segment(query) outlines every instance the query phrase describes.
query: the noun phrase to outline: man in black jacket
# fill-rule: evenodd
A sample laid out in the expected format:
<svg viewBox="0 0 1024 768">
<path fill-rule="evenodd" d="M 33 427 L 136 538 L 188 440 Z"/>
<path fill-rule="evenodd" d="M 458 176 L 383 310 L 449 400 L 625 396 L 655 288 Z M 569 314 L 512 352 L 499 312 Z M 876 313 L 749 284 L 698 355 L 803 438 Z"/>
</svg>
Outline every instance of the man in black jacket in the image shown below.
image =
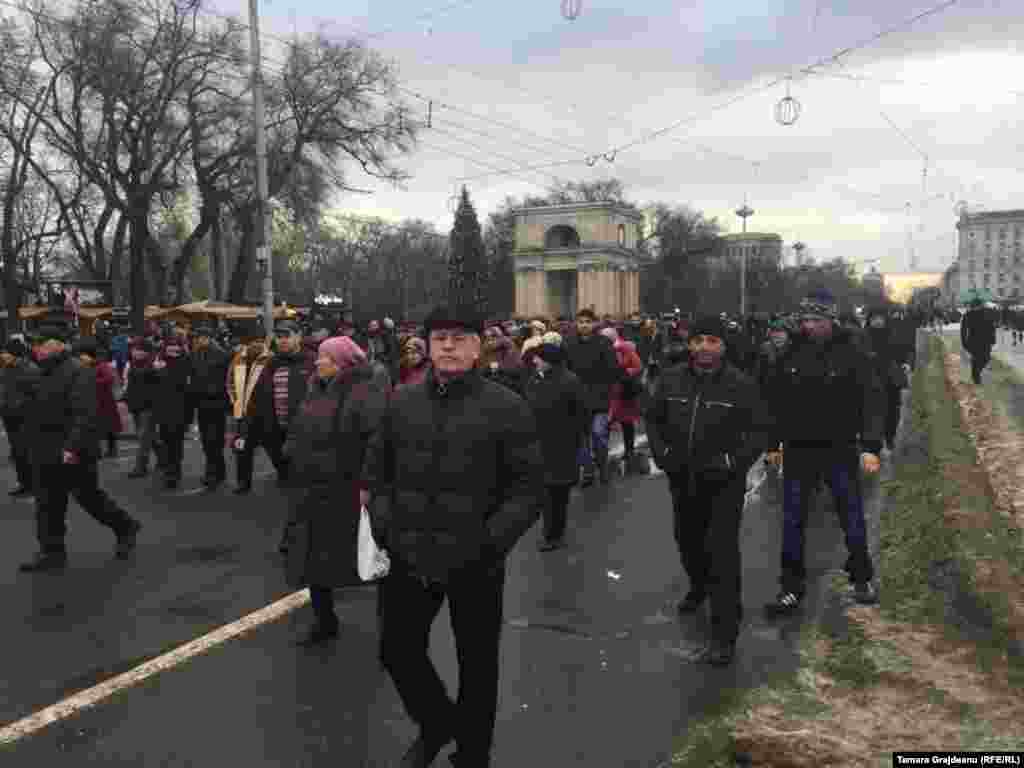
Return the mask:
<svg viewBox="0 0 1024 768">
<path fill-rule="evenodd" d="M 380 656 L 420 734 L 401 761 L 402 768 L 426 768 L 452 738 L 458 745 L 456 765 L 483 768 L 489 765 L 498 700 L 499 648 L 506 555 L 537 518 L 543 502 L 543 469 L 537 428 L 527 402 L 506 388 L 483 379 L 476 367 L 481 351 L 482 323 L 471 309 L 440 307 L 426 319 L 432 369 L 424 382 L 396 389 L 369 448 L 365 483 L 375 501 L 372 512 L 391 557 L 392 570 L 379 587 Z M 459 689 L 457 702 L 452 702 L 427 653 L 430 628 L 446 597 L 449 602 L 453 633 L 459 650 Z"/>
<path fill-rule="evenodd" d="M 0 412 L 10 445 L 11 454 L 15 467 L 18 485 L 8 493 L 15 498 L 33 496 L 32 472 L 27 449 L 28 434 L 24 431 L 26 406 L 38 386 L 39 370 L 35 363 L 28 359 L 26 346 L 19 340 L 11 340 L 0 357 Z"/>
<path fill-rule="evenodd" d="M 212 491 L 226 480 L 226 464 L 224 454 L 228 399 L 226 389 L 227 372 L 230 362 L 230 355 L 213 341 L 214 330 L 210 325 L 201 324 L 194 327 L 194 344 L 192 358 L 192 374 L 189 390 L 196 411 L 199 431 L 206 462 L 203 484 Z"/>
<path fill-rule="evenodd" d="M 963 349 L 967 351 L 971 359 L 972 379 L 976 385 L 981 385 L 981 373 L 991 360 L 991 351 L 996 341 L 996 333 L 994 317 L 990 311 L 985 308 L 982 299 L 976 298 L 971 302 L 971 307 L 961 321 L 961 340 Z"/>
<path fill-rule="evenodd" d="M 566 342 L 567 366 L 582 382 L 590 423 L 587 439 L 580 453 L 580 463 L 583 470 L 582 485 L 587 486 L 593 483 L 595 463 L 602 484 L 608 482 L 609 420 L 610 397 L 612 388 L 624 375 L 618 365 L 617 357 L 610 341 L 600 333 L 595 333 L 596 314 L 587 307 L 577 313 L 577 335 Z"/>
<path fill-rule="evenodd" d="M 725 360 L 727 328 L 719 317 L 710 316 L 697 319 L 690 327 L 688 364 L 667 368 L 655 382 L 645 416 L 652 456 L 668 477 L 673 504 L 674 532 L 683 566 L 691 583 L 689 591 L 678 607 L 680 613 L 693 613 L 711 596 L 712 641 L 697 658 L 720 667 L 732 662 L 742 617 L 740 533 L 747 470 L 768 445 L 770 432 L 767 414 L 758 401 L 757 389 L 749 378 Z"/>
<path fill-rule="evenodd" d="M 184 337 L 175 332 L 165 339 L 163 349 L 154 364 L 156 372 L 156 395 L 154 405 L 154 417 L 158 427 L 164 463 L 165 485 L 166 489 L 174 489 L 179 486 L 182 476 L 185 435 L 193 420 L 192 401 L 188 391 L 192 370 L 191 360 Z"/>
<path fill-rule="evenodd" d="M 135 548 L 137 534 L 141 526 L 98 486 L 99 445 L 95 371 L 83 367 L 71 357 L 65 346 L 67 335 L 64 329 L 55 326 L 40 329 L 33 351 L 41 371 L 38 388 L 32 401 L 28 404 L 25 424 L 36 489 L 36 520 L 40 552 L 33 560 L 20 566 L 21 572 L 36 572 L 64 568 L 67 562 L 65 542 L 68 495 L 73 495 L 81 507 L 97 521 L 113 530 L 117 537 L 116 556 L 126 559 Z"/>
<path fill-rule="evenodd" d="M 804 527 L 814 496 L 823 478 L 831 488 L 849 552 L 846 566 L 857 602 L 870 605 L 877 602 L 873 568 L 868 548 L 860 472 L 874 474 L 879 470 L 884 426 L 884 393 L 867 356 L 835 324 L 835 306 L 828 292 L 818 292 L 803 302 L 801 309 L 801 329 L 786 356 L 780 361 L 781 371 L 771 396 L 777 432 L 771 444 L 782 447 L 768 454 L 768 461 L 778 467 L 785 456 L 785 473 L 783 485 L 783 536 L 780 591 L 775 601 L 765 607 L 770 616 L 790 615 L 797 610 L 805 594 Z"/>
</svg>

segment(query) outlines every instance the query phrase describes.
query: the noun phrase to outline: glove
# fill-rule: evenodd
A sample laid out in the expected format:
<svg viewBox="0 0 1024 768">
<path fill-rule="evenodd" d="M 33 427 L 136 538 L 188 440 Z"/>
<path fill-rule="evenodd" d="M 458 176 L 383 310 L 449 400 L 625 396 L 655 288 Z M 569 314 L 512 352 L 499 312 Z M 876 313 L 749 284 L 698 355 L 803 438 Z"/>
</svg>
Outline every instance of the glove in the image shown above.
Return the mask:
<svg viewBox="0 0 1024 768">
<path fill-rule="evenodd" d="M 876 454 L 865 452 L 861 456 L 861 463 L 864 474 L 871 475 L 878 473 L 881 464 L 880 459 Z"/>
</svg>

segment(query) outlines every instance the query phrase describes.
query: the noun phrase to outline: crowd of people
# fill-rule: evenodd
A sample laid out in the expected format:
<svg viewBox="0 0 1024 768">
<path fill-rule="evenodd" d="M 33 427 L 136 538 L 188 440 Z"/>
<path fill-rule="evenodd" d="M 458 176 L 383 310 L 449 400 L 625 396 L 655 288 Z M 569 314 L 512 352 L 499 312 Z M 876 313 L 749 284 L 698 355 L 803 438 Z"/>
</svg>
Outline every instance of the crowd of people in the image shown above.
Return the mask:
<svg viewBox="0 0 1024 768">
<path fill-rule="evenodd" d="M 228 479 L 226 453 L 234 453 L 235 494 L 252 493 L 254 451 L 265 450 L 290 501 L 279 544 L 289 584 L 310 589 L 314 621 L 301 644 L 327 644 L 340 633 L 332 590 L 355 583 L 359 510 L 368 508 L 377 540 L 389 552 L 392 568 L 379 584 L 380 656 L 420 734 L 401 761 L 406 768 L 429 766 L 445 745 L 455 740 L 454 765 L 488 766 L 497 708 L 499 642 L 506 557 L 526 531 L 542 519 L 539 548 L 549 554 L 566 547 L 571 489 L 612 483 L 609 431 L 622 430 L 624 472 L 649 472 L 649 461 L 635 447 L 638 427 L 646 428 L 650 456 L 667 477 L 674 535 L 690 589 L 677 603 L 681 614 L 693 613 L 709 601 L 713 636 L 698 660 L 722 667 L 732 662 L 742 621 L 740 530 L 748 470 L 762 456 L 782 473 L 783 534 L 778 596 L 765 610 L 774 617 L 798 611 L 806 590 L 804 531 L 814 494 L 827 484 L 844 530 L 853 596 L 864 605 L 878 601 L 865 525 L 861 475 L 877 472 L 897 433 L 901 393 L 914 362 L 914 336 L 926 319 L 880 307 L 862 316 L 837 314 L 833 297 L 818 291 L 787 315 L 753 318 L 719 316 L 602 318 L 585 308 L 574 318 L 486 321 L 468 307 L 441 305 L 420 325 L 375 320 L 359 331 L 350 322 L 326 329 L 279 321 L 272 338 L 232 339 L 214 325 L 150 327 L 143 336 L 73 340 L 61 326 L 40 327 L 28 345 L 14 339 L 0 356 L 2 411 L 19 483 L 11 495 L 36 497 L 39 554 L 20 568 L 29 572 L 66 568 L 65 519 L 69 492 L 98 521 L 114 531 L 118 557 L 130 557 L 141 526 L 99 487 L 98 464 L 114 450 L 122 426 L 117 401 L 125 401 L 138 438 L 133 479 L 148 476 L 152 460 L 168 490 L 182 483 L 185 434 L 196 422 L 205 459 L 203 483 L 212 494 Z M 429 628 L 448 599 L 460 666 L 458 698 L 451 700 L 428 655 Z"/>
</svg>

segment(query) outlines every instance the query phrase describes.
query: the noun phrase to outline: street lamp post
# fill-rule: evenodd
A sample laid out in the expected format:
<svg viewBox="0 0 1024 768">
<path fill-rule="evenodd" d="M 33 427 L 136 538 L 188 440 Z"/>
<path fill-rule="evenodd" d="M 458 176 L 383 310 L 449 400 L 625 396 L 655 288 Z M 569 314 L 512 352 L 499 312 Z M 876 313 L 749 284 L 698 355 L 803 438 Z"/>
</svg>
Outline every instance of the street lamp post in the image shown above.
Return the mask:
<svg viewBox="0 0 1024 768">
<path fill-rule="evenodd" d="M 740 252 L 740 315 L 745 317 L 747 304 L 746 297 L 747 250 L 745 240 L 741 245 Z M 743 206 L 735 211 L 736 215 L 742 218 L 742 231 L 745 236 L 747 229 L 747 218 L 754 215 L 755 211 L 748 206 L 746 201 Z"/>
<path fill-rule="evenodd" d="M 256 242 L 256 264 L 262 271 L 263 307 L 263 321 L 267 338 L 273 335 L 274 321 L 273 314 L 272 237 L 272 215 L 269 200 L 263 81 L 260 41 L 258 0 L 249 0 L 250 52 L 252 64 L 253 116 L 256 150 L 256 169 L 257 195 L 260 213 Z"/>
</svg>

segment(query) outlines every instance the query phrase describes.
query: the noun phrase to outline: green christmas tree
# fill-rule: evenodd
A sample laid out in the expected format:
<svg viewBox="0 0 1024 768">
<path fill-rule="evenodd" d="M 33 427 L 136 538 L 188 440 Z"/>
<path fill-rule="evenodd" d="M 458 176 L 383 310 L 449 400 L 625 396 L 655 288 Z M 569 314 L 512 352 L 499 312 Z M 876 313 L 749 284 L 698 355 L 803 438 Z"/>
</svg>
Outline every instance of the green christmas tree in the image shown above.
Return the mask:
<svg viewBox="0 0 1024 768">
<path fill-rule="evenodd" d="M 449 280 L 448 289 L 449 301 L 456 306 L 470 306 L 481 316 L 486 315 L 487 307 L 486 293 L 488 269 L 481 227 L 475 210 L 470 200 L 467 189 L 463 186 L 460 202 L 455 215 L 454 225 L 450 233 Z"/>
</svg>

